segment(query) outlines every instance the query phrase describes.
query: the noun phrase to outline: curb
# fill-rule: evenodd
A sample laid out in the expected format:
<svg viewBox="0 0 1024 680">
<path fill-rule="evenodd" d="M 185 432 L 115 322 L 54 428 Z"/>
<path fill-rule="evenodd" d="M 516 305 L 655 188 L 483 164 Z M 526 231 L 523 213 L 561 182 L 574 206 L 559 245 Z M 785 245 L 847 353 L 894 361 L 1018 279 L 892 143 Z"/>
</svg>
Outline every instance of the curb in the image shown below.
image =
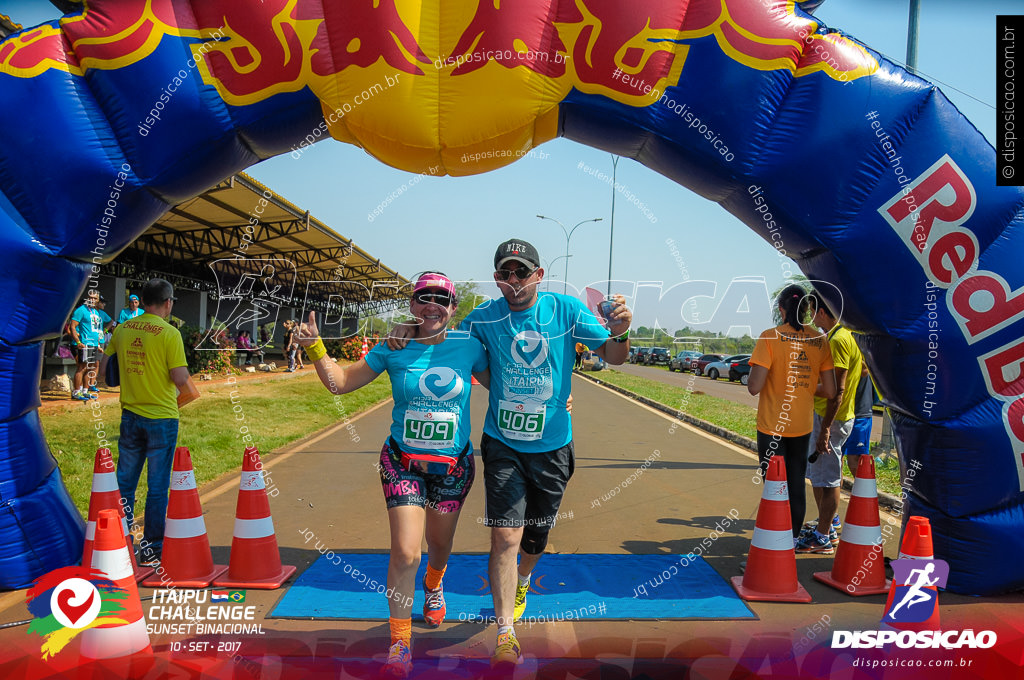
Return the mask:
<svg viewBox="0 0 1024 680">
<path fill-rule="evenodd" d="M 751 439 L 683 412 L 671 408 L 661 403 L 640 395 L 621 387 L 598 379 L 578 370 L 575 374 L 598 385 L 612 390 L 684 422 L 758 454 L 756 442 Z M 902 502 L 900 498 L 880 490 L 877 492 L 879 505 L 897 515 L 901 515 Z M 852 491 L 853 481 L 844 476 L 842 483 L 842 489 L 846 491 Z"/>
</svg>

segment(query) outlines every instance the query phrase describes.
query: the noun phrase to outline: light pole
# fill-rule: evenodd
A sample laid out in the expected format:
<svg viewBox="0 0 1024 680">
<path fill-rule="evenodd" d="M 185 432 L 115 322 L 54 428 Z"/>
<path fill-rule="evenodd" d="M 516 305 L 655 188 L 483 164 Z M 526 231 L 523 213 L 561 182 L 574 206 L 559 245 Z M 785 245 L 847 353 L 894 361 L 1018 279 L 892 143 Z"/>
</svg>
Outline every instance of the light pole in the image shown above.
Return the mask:
<svg viewBox="0 0 1024 680">
<path fill-rule="evenodd" d="M 581 221 L 568 230 L 564 226 L 561 222 L 556 219 L 537 214 L 537 218 L 553 221 L 561 227 L 566 237 L 566 253 L 564 257 L 566 260 L 564 274 L 564 283 L 566 287 L 566 292 L 568 295 L 568 279 L 567 274 L 568 268 L 569 248 L 571 236 L 577 228 L 583 224 L 591 222 L 600 222 L 603 218 L 594 218 Z"/>
<path fill-rule="evenodd" d="M 610 298 L 611 294 L 612 268 L 612 261 L 614 230 L 615 200 L 616 188 L 616 179 L 618 156 L 612 154 L 613 170 L 613 178 L 611 204 L 610 241 L 609 242 L 609 256 L 608 275 L 607 294 Z"/>
<path fill-rule="evenodd" d="M 552 267 L 556 261 L 563 259 L 570 258 L 573 256 L 571 255 L 566 256 L 562 255 L 564 256 L 559 256 L 553 259 L 548 262 L 548 270 Z M 547 290 L 551 291 L 550 290 L 550 284 L 553 277 L 547 277 Z M 543 263 L 543 257 L 542 260 Z"/>
</svg>

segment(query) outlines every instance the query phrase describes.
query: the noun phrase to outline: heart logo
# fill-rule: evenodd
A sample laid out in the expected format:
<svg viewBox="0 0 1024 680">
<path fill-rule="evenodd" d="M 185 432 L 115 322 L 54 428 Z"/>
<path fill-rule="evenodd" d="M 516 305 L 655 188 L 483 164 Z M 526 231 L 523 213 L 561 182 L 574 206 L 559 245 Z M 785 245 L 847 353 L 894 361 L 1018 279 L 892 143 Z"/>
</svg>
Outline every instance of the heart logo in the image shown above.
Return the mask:
<svg viewBox="0 0 1024 680">
<path fill-rule="evenodd" d="M 57 592 L 57 607 L 63 615 L 68 618 L 73 627 L 79 622 L 92 607 L 92 602 L 96 596 L 95 588 L 89 591 L 89 595 L 83 604 L 72 604 L 72 600 L 79 594 L 69 587 L 68 589 Z"/>
<path fill-rule="evenodd" d="M 440 401 L 446 401 L 462 393 L 463 387 L 463 381 L 456 371 L 447 367 L 434 367 L 423 372 L 419 380 L 419 391 L 425 396 Z"/>
<path fill-rule="evenodd" d="M 529 330 L 518 333 L 512 340 L 511 353 L 514 361 L 528 368 L 537 368 L 545 362 L 548 352 L 548 347 L 543 335 L 536 331 Z M 535 352 L 537 354 L 531 359 L 527 357 Z"/>
</svg>

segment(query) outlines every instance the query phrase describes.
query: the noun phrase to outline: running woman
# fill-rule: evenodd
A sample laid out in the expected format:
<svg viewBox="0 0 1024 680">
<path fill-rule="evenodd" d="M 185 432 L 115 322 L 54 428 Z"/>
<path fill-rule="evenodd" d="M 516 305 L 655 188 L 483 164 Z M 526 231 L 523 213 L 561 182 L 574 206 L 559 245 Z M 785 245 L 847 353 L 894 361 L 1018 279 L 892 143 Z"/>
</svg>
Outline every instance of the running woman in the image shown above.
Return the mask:
<svg viewBox="0 0 1024 680">
<path fill-rule="evenodd" d="M 486 386 L 489 380 L 487 354 L 479 340 L 446 328 L 457 304 L 456 286 L 443 274 L 429 271 L 417 278 L 409 310 L 416 319 L 414 341 L 403 351 L 392 351 L 383 343 L 376 345 L 364 358 L 343 369 L 328 358 L 312 312 L 297 334 L 297 342 L 305 347 L 322 383 L 334 394 L 345 394 L 368 384 L 385 371 L 390 375 L 394 402 L 391 432 L 380 453 L 379 471 L 389 516 L 391 544 L 387 582 L 397 595 L 389 600 L 391 645 L 382 676 L 404 678 L 411 672 L 411 606 L 415 575 L 419 565 L 421 540 L 425 532 L 428 549 L 428 564 L 423 584 L 425 596 L 423 616 L 428 627 L 440 626 L 446 613 L 442 582 L 462 505 L 470 490 L 475 474 L 469 404 L 472 375 Z"/>
</svg>

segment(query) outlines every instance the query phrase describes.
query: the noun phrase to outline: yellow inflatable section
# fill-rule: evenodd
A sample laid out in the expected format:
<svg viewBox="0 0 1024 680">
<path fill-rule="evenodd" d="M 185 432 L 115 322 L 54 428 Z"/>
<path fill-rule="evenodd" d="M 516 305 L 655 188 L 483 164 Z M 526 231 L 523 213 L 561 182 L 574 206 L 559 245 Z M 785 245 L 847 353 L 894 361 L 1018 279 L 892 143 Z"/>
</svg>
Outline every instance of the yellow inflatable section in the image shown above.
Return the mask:
<svg viewBox="0 0 1024 680">
<path fill-rule="evenodd" d="M 329 132 L 335 139 L 356 144 L 389 165 L 417 173 L 466 175 L 484 172 L 509 164 L 534 147 L 557 136 L 558 105 L 571 88 L 565 48 L 548 19 L 559 3 L 522 0 L 406 1 L 377 0 L 372 10 L 352 8 L 370 3 L 345 3 L 345 21 L 353 25 L 340 40 L 332 35 L 330 78 L 317 83 L 313 89 L 321 100 Z M 354 63 L 363 68 L 337 68 Z"/>
</svg>

